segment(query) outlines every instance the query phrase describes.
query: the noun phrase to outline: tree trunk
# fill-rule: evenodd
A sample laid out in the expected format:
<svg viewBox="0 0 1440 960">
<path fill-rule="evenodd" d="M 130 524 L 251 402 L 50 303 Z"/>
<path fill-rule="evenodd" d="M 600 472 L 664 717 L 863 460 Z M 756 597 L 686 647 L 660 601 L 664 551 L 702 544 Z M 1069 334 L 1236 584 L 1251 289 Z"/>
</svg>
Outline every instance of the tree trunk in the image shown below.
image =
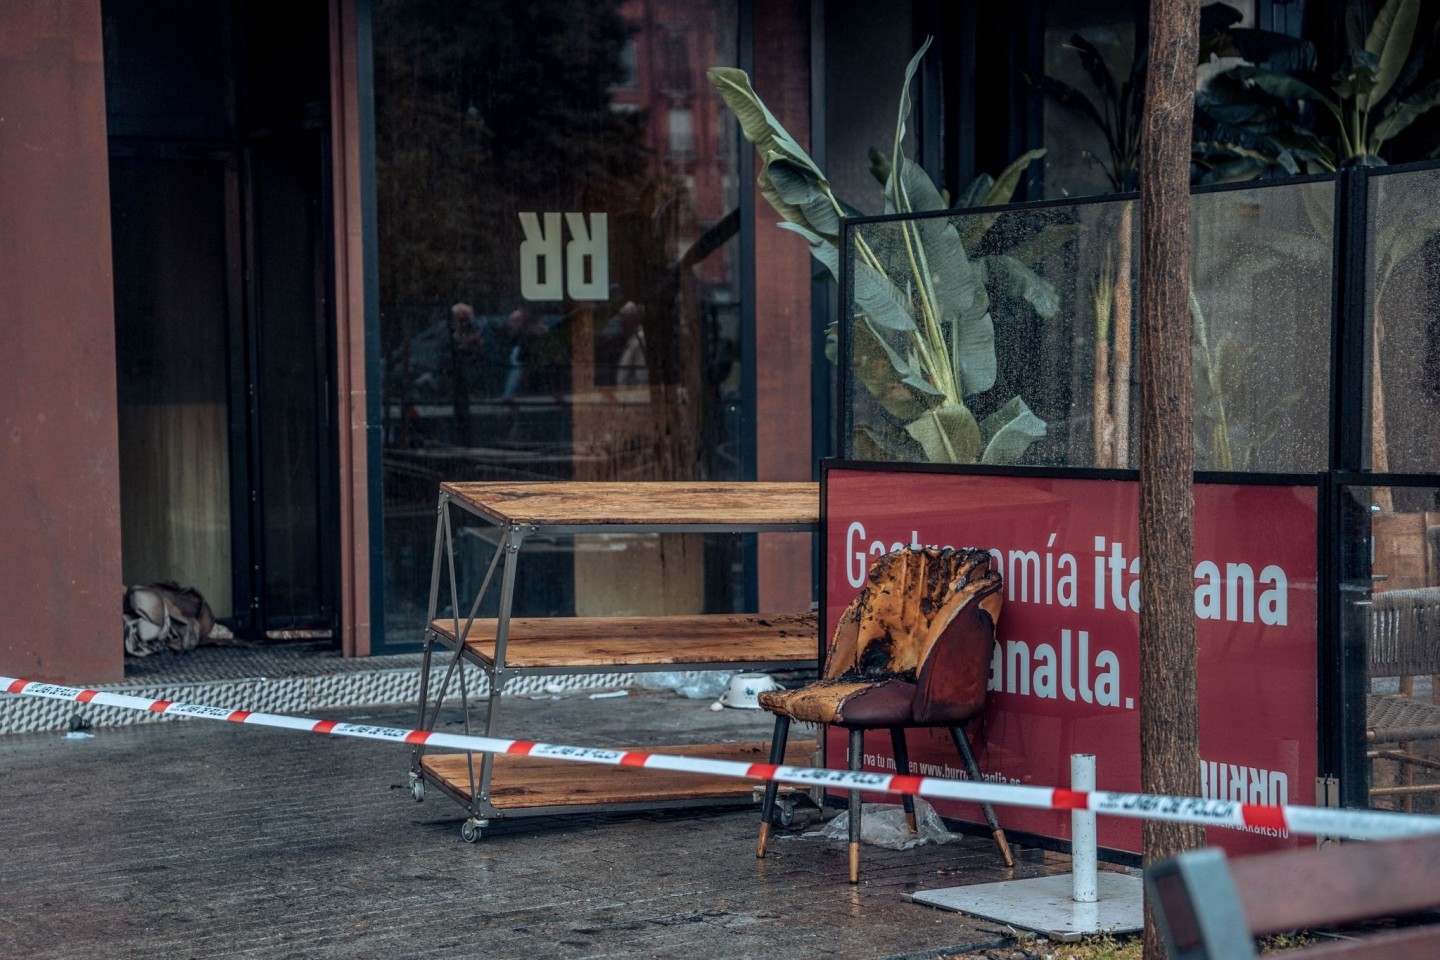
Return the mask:
<svg viewBox="0 0 1440 960">
<path fill-rule="evenodd" d="M 1139 432 L 1141 597 L 1141 784 L 1143 792 L 1191 796 L 1199 794 L 1198 712 L 1193 597 L 1193 414 L 1191 368 L 1192 336 L 1188 297 L 1190 266 L 1189 197 L 1188 181 L 1198 28 L 1198 0 L 1150 0 L 1150 66 L 1146 86 L 1139 176 L 1141 203 L 1139 337 L 1141 400 Z M 1200 827 L 1147 820 L 1143 826 L 1143 855 L 1146 865 L 1204 843 Z M 1146 899 L 1145 960 L 1159 960 L 1165 952 Z"/>
</svg>

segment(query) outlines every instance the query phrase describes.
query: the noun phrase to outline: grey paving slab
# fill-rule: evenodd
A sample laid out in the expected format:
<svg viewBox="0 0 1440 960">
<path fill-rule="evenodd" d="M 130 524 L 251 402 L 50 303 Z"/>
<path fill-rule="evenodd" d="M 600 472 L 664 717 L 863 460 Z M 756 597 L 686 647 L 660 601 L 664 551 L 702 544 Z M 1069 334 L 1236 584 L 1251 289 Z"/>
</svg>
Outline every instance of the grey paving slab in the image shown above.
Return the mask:
<svg viewBox="0 0 1440 960">
<path fill-rule="evenodd" d="M 916 890 L 1045 874 L 1054 860 L 1029 850 L 1015 870 L 1004 870 L 989 842 L 977 839 L 901 852 L 866 847 L 859 887 L 846 884 L 844 847 L 816 838 L 779 837 L 765 862 L 752 855 L 757 817 L 754 809 L 694 809 L 623 815 L 594 813 L 497 821 L 477 845 L 460 840 L 461 807 L 435 792 L 421 805 L 411 799 L 407 784 L 408 752 L 394 745 L 192 720 L 165 724 L 97 729 L 93 740 L 67 740 L 57 733 L 0 736 L 0 953 L 12 957 L 467 957 L 504 958 L 737 957 L 892 958 L 995 943 L 1004 931 L 993 924 L 908 903 L 903 896 Z M 603 701 L 506 699 L 506 735 L 584 744 L 653 743 L 699 732 L 695 739 L 752 738 L 766 719 L 737 711 L 709 712 L 707 703 L 650 695 Z M 338 717 L 409 727 L 410 709 L 368 709 Z"/>
</svg>

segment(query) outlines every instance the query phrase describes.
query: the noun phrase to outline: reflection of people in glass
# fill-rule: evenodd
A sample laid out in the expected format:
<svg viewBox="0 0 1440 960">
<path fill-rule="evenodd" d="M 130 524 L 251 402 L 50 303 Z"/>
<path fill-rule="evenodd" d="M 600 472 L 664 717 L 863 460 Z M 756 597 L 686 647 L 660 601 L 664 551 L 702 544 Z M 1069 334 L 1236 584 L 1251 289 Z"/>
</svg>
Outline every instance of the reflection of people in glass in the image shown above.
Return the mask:
<svg viewBox="0 0 1440 960">
<path fill-rule="evenodd" d="M 617 386 L 639 386 L 648 383 L 648 370 L 646 364 L 644 330 L 642 323 L 644 308 L 628 300 L 619 312 L 620 328 L 621 335 L 626 339 L 617 363 L 615 381 Z"/>
<path fill-rule="evenodd" d="M 445 313 L 443 317 L 419 332 L 391 355 L 391 365 L 395 395 L 405 402 L 409 443 L 424 442 L 421 436 L 411 434 L 412 429 L 423 435 L 418 411 L 412 405 L 418 402 L 440 403 L 449 410 L 450 436 L 437 435 L 429 437 L 429 441 L 468 447 L 474 439 L 471 421 L 471 402 L 477 397 L 493 394 L 498 387 L 500 359 L 491 322 L 477 317 L 469 303 L 455 302 Z"/>
<path fill-rule="evenodd" d="M 644 307 L 627 299 L 596 338 L 596 382 L 618 386 L 640 386 L 648 383 L 648 369 L 646 361 L 644 328 L 642 324 L 645 312 Z"/>
<path fill-rule="evenodd" d="M 452 441 L 455 446 L 467 447 L 472 445 L 470 414 L 471 392 L 477 384 L 474 377 L 487 355 L 485 332 L 476 325 L 473 308 L 468 304 L 459 301 L 451 307 L 448 326 L 450 351 L 448 356 L 451 387 L 453 436 Z"/>
<path fill-rule="evenodd" d="M 506 377 L 501 396 L 505 399 L 512 399 L 521 393 L 521 387 L 528 387 L 528 368 L 535 362 L 533 346 L 537 340 L 546 334 L 547 328 L 543 320 L 522 305 L 511 312 L 506 322 L 505 335 L 508 344 Z"/>
</svg>

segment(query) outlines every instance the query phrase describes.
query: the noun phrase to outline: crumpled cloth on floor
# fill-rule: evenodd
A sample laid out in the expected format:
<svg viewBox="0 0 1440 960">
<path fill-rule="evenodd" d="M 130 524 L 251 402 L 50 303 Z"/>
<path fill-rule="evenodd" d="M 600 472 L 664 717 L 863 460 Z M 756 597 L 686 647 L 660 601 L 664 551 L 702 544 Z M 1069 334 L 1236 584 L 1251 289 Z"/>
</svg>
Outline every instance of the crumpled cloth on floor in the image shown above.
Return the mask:
<svg viewBox="0 0 1440 960">
<path fill-rule="evenodd" d="M 862 804 L 861 841 L 888 849 L 903 850 L 926 843 L 944 844 L 961 839 L 961 835 L 947 830 L 942 819 L 925 800 L 917 797 L 914 799 L 917 828 L 913 834 L 906 823 L 904 810 L 900 804 Z M 835 817 L 822 830 L 805 833 L 806 837 L 818 836 L 835 840 L 848 840 L 849 812 L 845 810 Z"/>
</svg>

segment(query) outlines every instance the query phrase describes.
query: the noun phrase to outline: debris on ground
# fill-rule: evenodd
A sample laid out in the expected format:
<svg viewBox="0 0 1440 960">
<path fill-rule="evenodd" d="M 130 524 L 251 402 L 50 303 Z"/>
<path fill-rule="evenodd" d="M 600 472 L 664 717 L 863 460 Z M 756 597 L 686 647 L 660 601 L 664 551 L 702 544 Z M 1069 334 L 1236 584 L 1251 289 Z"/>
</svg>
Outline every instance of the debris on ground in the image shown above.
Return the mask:
<svg viewBox="0 0 1440 960">
<path fill-rule="evenodd" d="M 1142 942 L 1139 936 L 1119 937 L 1103 934 L 1084 938 L 1074 943 L 1055 942 L 1048 939 L 1023 934 L 1013 942 L 1001 947 L 994 947 L 946 956 L 943 960 L 1140 960 L 1142 953 Z"/>
</svg>

